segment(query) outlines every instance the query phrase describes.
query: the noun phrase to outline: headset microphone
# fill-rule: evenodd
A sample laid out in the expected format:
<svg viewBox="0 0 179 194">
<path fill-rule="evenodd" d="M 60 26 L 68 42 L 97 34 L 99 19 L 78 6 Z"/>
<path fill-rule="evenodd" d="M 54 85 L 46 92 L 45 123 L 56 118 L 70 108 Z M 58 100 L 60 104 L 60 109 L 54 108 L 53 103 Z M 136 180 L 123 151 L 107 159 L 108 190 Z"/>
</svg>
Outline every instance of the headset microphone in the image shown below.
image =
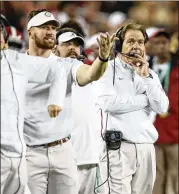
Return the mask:
<svg viewBox="0 0 179 194">
<path fill-rule="evenodd" d="M 86 58 L 84 55 L 79 55 L 77 58 L 77 60 L 82 61 Z"/>
</svg>

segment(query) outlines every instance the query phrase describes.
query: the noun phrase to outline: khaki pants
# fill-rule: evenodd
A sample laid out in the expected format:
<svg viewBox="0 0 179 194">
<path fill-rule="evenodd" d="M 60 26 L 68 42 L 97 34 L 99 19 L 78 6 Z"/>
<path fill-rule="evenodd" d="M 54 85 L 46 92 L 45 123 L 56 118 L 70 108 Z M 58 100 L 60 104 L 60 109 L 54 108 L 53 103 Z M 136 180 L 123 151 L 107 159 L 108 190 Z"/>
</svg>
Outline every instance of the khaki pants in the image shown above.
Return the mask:
<svg viewBox="0 0 179 194">
<path fill-rule="evenodd" d="M 178 144 L 173 144 L 169 145 L 165 144 L 166 145 L 155 145 L 156 151 L 157 171 L 156 181 L 155 183 L 154 190 L 153 194 L 178 194 Z"/>
<path fill-rule="evenodd" d="M 26 162 L 25 158 L 16 158 L 11 158 L 4 156 L 6 155 L 1 154 L 1 194 L 14 194 L 18 189 L 18 193 L 16 194 L 27 194 L 27 192 L 25 192 L 25 188 L 28 189 L 27 186 L 27 175 L 26 166 Z M 19 165 L 20 163 L 20 167 Z"/>
<path fill-rule="evenodd" d="M 82 194 L 93 194 L 94 192 L 94 190 L 96 182 L 96 172 L 97 164 L 90 164 L 88 165 L 80 165 L 78 166 L 79 188 L 79 192 L 77 193 Z"/>
<path fill-rule="evenodd" d="M 30 190 L 32 194 L 77 194 L 77 170 L 76 159 L 71 142 L 67 140 L 67 142 L 60 145 L 55 146 L 47 148 L 42 146 L 37 148 L 27 147 L 27 153 L 26 160 L 27 158 L 28 180 L 28 185 Z"/>
<path fill-rule="evenodd" d="M 154 183 L 156 176 L 156 169 L 155 150 L 153 144 L 135 144 L 124 142 L 122 142 L 120 150 L 109 150 L 109 166 L 110 172 L 109 183 L 111 194 L 152 194 Z M 103 182 L 107 179 L 107 164 L 106 145 L 103 151 L 104 154 L 100 164 Z M 107 182 L 104 187 L 105 187 L 105 193 L 103 194 L 108 194 L 108 190 L 109 188 Z"/>
</svg>

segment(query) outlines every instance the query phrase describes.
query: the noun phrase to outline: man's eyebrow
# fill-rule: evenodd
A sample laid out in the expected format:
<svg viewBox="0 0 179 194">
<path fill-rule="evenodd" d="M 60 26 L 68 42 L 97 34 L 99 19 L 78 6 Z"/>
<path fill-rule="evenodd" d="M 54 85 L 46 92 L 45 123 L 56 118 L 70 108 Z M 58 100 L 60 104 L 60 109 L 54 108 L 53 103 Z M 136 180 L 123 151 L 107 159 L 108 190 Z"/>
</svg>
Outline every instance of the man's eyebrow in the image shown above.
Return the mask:
<svg viewBox="0 0 179 194">
<path fill-rule="evenodd" d="M 131 40 L 137 40 L 135 38 L 131 38 L 127 39 L 127 41 Z M 144 41 L 144 39 L 137 39 L 138 42 L 139 41 Z"/>
<path fill-rule="evenodd" d="M 133 38 L 129 38 L 126 40 L 136 40 Z"/>
<path fill-rule="evenodd" d="M 140 39 L 137 41 L 144 41 L 144 39 Z"/>
</svg>

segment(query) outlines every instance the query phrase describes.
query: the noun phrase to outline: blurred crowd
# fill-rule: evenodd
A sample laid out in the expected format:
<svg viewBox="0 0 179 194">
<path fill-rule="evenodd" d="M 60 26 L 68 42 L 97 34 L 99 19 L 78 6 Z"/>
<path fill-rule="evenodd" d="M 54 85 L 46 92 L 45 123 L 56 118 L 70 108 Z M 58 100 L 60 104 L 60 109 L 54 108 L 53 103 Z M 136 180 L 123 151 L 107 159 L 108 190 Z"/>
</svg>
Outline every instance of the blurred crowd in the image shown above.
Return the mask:
<svg viewBox="0 0 179 194">
<path fill-rule="evenodd" d="M 162 157 L 163 153 L 170 155 L 169 162 L 165 162 L 169 166 L 171 165 L 169 172 L 170 174 L 168 184 L 170 184 L 169 188 L 175 188 L 172 190 L 166 190 L 164 194 L 174 194 L 178 189 L 177 185 L 172 185 L 176 181 L 176 174 L 173 179 L 173 173 L 177 168 L 175 158 L 171 158 L 177 155 L 178 151 L 178 122 L 176 118 L 178 117 L 178 62 L 175 57 L 179 54 L 178 45 L 178 41 L 179 37 L 178 32 L 178 13 L 179 3 L 173 1 L 169 2 L 139 1 L 85 1 L 36 1 L 32 2 L 28 1 L 21 2 L 13 1 L 8 1 L 4 2 L 1 2 L 1 11 L 7 18 L 12 26 L 7 31 L 9 34 L 9 47 L 15 47 L 23 52 L 28 49 L 27 32 L 26 26 L 27 24 L 27 16 L 30 11 L 38 9 L 46 9 L 52 12 L 56 18 L 60 21 L 63 27 L 70 27 L 75 29 L 84 37 L 85 49 L 83 54 L 85 57 L 85 63 L 90 65 L 95 59 L 98 54 L 98 47 L 97 38 L 100 32 L 108 32 L 111 34 L 115 33 L 117 29 L 126 24 L 132 22 L 143 24 L 147 28 L 147 32 L 149 37 L 149 41 L 146 46 L 146 49 L 150 66 L 153 70 L 157 72 L 163 87 L 169 97 L 170 105 L 169 115 L 153 115 L 153 122 L 159 131 L 159 139 L 156 146 L 157 156 L 157 172 L 161 172 L 157 176 L 157 183 L 159 187 L 155 186 L 155 194 L 164 193 L 164 191 L 160 190 L 165 181 L 165 174 L 161 174 L 169 167 L 166 167 L 163 161 L 168 159 Z M 165 79 L 159 72 L 163 71 L 167 78 Z M 165 145 L 175 145 L 172 147 L 162 147 Z M 170 71 L 167 71 L 168 65 L 171 67 Z M 170 80 L 166 85 L 166 79 Z M 169 43 L 169 49 L 166 48 Z M 165 87 L 167 84 L 167 90 Z"/>
<path fill-rule="evenodd" d="M 14 41 L 17 39 L 17 42 L 23 43 L 22 47 L 27 47 L 27 35 L 26 31 L 27 17 L 28 13 L 32 10 L 39 9 L 47 9 L 53 13 L 56 17 L 62 24 L 70 21 L 75 20 L 79 22 L 83 30 L 82 34 L 85 36 L 86 40 L 94 41 L 90 43 L 90 47 L 93 43 L 97 45 L 95 35 L 93 39 L 88 39 L 100 32 L 104 32 L 108 31 L 111 34 L 115 32 L 119 27 L 127 23 L 133 21 L 145 25 L 145 27 L 150 27 L 152 26 L 165 28 L 171 35 L 173 35 L 171 43 L 171 51 L 176 52 L 178 44 L 178 2 L 170 1 L 172 2 L 154 2 L 126 1 L 128 2 L 120 1 L 31 1 L 33 2 L 27 1 L 22 2 L 12 1 L 7 1 L 5 2 L 1 2 L 1 13 L 7 16 L 7 18 L 10 22 L 17 30 L 17 36 L 13 35 Z M 85 41 L 87 45 L 88 47 L 88 41 Z"/>
</svg>

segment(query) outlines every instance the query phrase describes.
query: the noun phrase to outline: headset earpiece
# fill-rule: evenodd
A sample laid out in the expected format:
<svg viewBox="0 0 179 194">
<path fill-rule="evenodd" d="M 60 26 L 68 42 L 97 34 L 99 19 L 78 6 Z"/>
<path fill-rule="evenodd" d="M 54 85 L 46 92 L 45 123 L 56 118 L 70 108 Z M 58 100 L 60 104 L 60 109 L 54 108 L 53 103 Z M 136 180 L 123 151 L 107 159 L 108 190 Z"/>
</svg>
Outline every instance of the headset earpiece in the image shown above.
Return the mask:
<svg viewBox="0 0 179 194">
<path fill-rule="evenodd" d="M 145 30 L 145 43 L 147 43 L 149 39 L 147 32 Z"/>
<path fill-rule="evenodd" d="M 122 50 L 122 43 L 123 41 L 121 37 L 121 33 L 124 27 L 124 26 L 120 28 L 116 31 L 115 36 L 119 39 L 115 41 L 114 47 L 114 51 L 117 52 L 121 52 Z"/>
</svg>

